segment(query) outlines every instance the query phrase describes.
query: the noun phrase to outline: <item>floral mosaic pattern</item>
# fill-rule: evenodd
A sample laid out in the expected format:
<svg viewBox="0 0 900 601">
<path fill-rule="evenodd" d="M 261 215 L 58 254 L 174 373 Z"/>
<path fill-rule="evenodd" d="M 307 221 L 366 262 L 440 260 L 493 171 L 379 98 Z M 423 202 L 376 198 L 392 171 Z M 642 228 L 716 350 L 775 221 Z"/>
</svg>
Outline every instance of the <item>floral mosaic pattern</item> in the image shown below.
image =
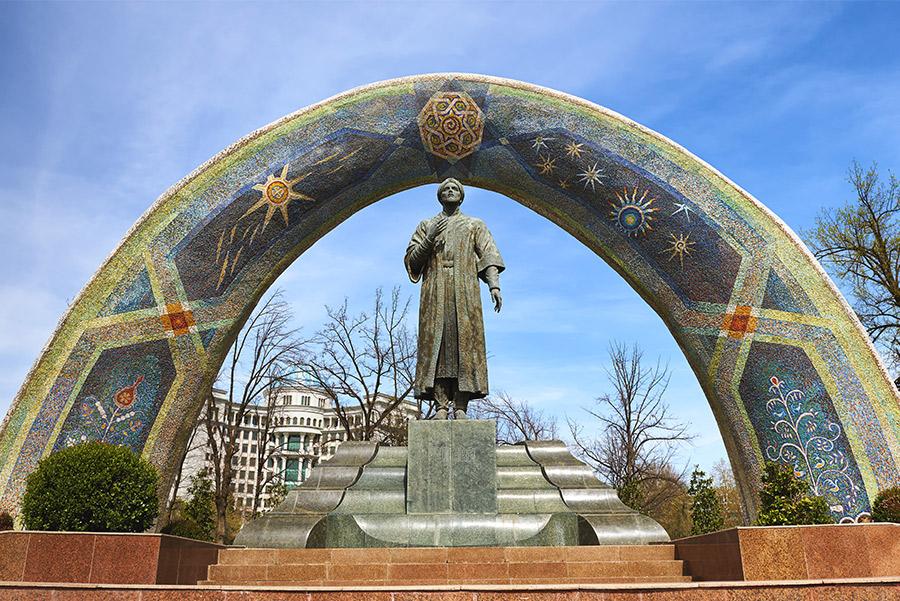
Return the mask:
<svg viewBox="0 0 900 601">
<path fill-rule="evenodd" d="M 852 459 L 838 446 L 843 434 L 841 426 L 832 420 L 822 407 L 807 399 L 801 390 L 789 387 L 776 376 L 772 376 L 769 391 L 772 396 L 765 404 L 771 416 L 771 428 L 780 440 L 767 446 L 765 450 L 766 459 L 791 465 L 796 476 L 809 482 L 812 493 L 826 498 L 832 511 L 840 519 L 859 508 L 861 489 L 850 470 Z"/>
</svg>

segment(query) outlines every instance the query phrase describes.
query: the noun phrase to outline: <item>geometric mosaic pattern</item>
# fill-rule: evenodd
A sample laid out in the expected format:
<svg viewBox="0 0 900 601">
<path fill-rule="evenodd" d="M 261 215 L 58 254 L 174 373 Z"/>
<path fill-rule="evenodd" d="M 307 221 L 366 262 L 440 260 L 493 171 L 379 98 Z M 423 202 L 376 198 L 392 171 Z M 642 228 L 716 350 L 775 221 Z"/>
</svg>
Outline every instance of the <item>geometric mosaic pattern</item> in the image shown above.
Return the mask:
<svg viewBox="0 0 900 601">
<path fill-rule="evenodd" d="M 25 478 L 40 458 L 77 440 L 104 439 L 140 449 L 170 482 L 210 378 L 215 374 L 240 321 L 284 268 L 320 237 L 356 211 L 399 190 L 456 176 L 461 182 L 507 194 L 565 229 L 605 260 L 657 311 L 677 340 L 702 385 L 720 427 L 746 505 L 752 514 L 762 461 L 772 459 L 789 465 L 827 499 L 836 518 L 853 520 L 866 511 L 877 490 L 900 484 L 900 408 L 897 393 L 853 312 L 796 236 L 770 211 L 716 171 L 669 140 L 610 111 L 580 99 L 524 83 L 481 76 L 439 74 L 382 82 L 349 92 L 286 117 L 244 138 L 167 191 L 134 227 L 77 298 L 24 383 L 0 429 L 0 510 L 17 510 Z"/>
</svg>

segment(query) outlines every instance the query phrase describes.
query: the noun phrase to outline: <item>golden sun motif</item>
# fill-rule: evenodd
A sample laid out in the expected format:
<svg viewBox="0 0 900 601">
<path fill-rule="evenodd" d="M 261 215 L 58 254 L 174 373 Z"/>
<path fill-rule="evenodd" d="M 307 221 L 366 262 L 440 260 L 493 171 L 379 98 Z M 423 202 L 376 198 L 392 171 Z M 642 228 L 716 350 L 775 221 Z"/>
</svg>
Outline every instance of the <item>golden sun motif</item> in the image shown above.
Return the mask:
<svg viewBox="0 0 900 601">
<path fill-rule="evenodd" d="M 540 156 L 540 160 L 535 166 L 539 168 L 542 175 L 549 175 L 553 173 L 555 166 L 556 159 L 544 156 Z"/>
<path fill-rule="evenodd" d="M 572 141 L 567 144 L 565 148 L 566 153 L 568 157 L 575 158 L 580 158 L 583 151 L 582 148 L 583 144 Z"/>
<path fill-rule="evenodd" d="M 306 178 L 309 174 L 293 179 L 288 179 L 289 164 L 284 164 L 280 174 L 270 174 L 264 183 L 254 185 L 253 189 L 261 192 L 263 196 L 242 215 L 241 219 L 245 218 L 263 206 L 267 207 L 261 230 L 266 228 L 276 210 L 280 211 L 286 226 L 289 225 L 288 205 L 294 200 L 314 200 L 313 198 L 293 190 L 293 186 Z"/>
<path fill-rule="evenodd" d="M 689 240 L 690 234 L 680 234 L 676 237 L 674 234 L 670 234 L 670 241 L 671 245 L 662 251 L 670 253 L 669 260 L 671 260 L 677 257 L 683 270 L 684 265 L 684 256 L 691 254 L 692 250 L 691 248 L 695 243 Z"/>
<path fill-rule="evenodd" d="M 630 237 L 636 237 L 643 234 L 652 229 L 651 222 L 653 218 L 652 214 L 658 210 L 651 205 L 656 199 L 652 197 L 648 199 L 649 190 L 645 190 L 639 197 L 638 188 L 633 188 L 630 193 L 628 188 L 624 188 L 622 193 L 616 192 L 617 202 L 610 202 L 611 208 L 610 217 L 616 224 L 620 230 Z"/>
</svg>

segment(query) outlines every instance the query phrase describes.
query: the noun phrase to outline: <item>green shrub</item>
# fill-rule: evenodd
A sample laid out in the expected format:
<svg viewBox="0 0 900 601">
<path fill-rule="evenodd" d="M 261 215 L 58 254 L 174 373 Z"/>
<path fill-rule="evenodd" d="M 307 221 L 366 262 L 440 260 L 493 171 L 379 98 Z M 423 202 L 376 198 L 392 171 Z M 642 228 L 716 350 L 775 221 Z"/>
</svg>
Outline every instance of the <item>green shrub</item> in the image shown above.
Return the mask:
<svg viewBox="0 0 900 601">
<path fill-rule="evenodd" d="M 150 527 L 158 514 L 158 474 L 153 466 L 128 448 L 97 442 L 89 442 L 61 450 L 40 461 L 35 471 L 28 476 L 22 504 L 22 516 L 26 529 L 35 530 L 113 532 L 141 532 Z"/>
<path fill-rule="evenodd" d="M 212 537 L 206 532 L 205 532 L 192 520 L 186 518 L 174 520 L 161 529 L 161 533 L 176 536 L 198 540 L 212 540 Z"/>
<path fill-rule="evenodd" d="M 766 462 L 763 475 L 763 488 L 760 495 L 761 507 L 755 524 L 763 526 L 782 525 L 826 524 L 835 523 L 824 498 L 810 495 L 809 485 L 803 480 L 796 477 L 792 468 L 775 463 Z"/>
<path fill-rule="evenodd" d="M 724 514 L 721 501 L 712 485 L 712 478 L 707 478 L 704 472 L 697 466 L 692 474 L 688 492 L 692 498 L 691 508 L 692 522 L 691 535 L 697 535 L 712 532 L 722 529 L 724 522 Z"/>
<path fill-rule="evenodd" d="M 5 512 L 0 512 L 0 531 L 6 531 L 14 529 L 14 519 L 9 513 Z"/>
<path fill-rule="evenodd" d="M 643 509 L 643 504 L 644 500 L 642 492 L 638 483 L 630 480 L 617 489 L 617 493 L 621 502 L 630 508 L 640 511 Z"/>
<path fill-rule="evenodd" d="M 877 522 L 889 522 L 900 523 L 900 487 L 892 487 L 879 492 L 874 501 L 872 507 L 873 510 L 872 515 L 873 520 Z"/>
<path fill-rule="evenodd" d="M 188 490 L 190 497 L 183 509 L 183 513 L 187 520 L 192 523 L 197 534 L 189 537 L 210 541 L 214 540 L 216 528 L 216 515 L 215 496 L 212 483 L 207 470 L 203 469 L 191 478 L 191 484 Z"/>
</svg>

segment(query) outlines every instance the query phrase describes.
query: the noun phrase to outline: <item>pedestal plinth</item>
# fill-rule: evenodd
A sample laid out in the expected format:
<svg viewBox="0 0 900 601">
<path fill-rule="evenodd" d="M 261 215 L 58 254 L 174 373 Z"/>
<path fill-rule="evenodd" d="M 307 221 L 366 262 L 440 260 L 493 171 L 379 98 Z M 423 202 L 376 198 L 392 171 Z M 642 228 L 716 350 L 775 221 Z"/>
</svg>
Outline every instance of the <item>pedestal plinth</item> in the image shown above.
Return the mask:
<svg viewBox="0 0 900 601">
<path fill-rule="evenodd" d="M 665 531 L 655 521 L 623 505 L 613 489 L 596 480 L 590 468 L 573 457 L 561 441 L 527 441 L 519 445 L 495 446 L 496 426 L 492 420 L 411 421 L 407 447 L 381 447 L 377 442 L 344 442 L 332 459 L 315 468 L 306 482 L 289 493 L 284 501 L 274 510 L 248 523 L 239 533 L 234 544 L 260 548 L 333 547 L 481 547 L 629 545 L 669 541 Z"/>
<path fill-rule="evenodd" d="M 492 421 L 480 420 L 411 421 L 408 432 L 408 457 L 406 497 L 407 514 L 497 514 L 496 424 Z"/>
</svg>

